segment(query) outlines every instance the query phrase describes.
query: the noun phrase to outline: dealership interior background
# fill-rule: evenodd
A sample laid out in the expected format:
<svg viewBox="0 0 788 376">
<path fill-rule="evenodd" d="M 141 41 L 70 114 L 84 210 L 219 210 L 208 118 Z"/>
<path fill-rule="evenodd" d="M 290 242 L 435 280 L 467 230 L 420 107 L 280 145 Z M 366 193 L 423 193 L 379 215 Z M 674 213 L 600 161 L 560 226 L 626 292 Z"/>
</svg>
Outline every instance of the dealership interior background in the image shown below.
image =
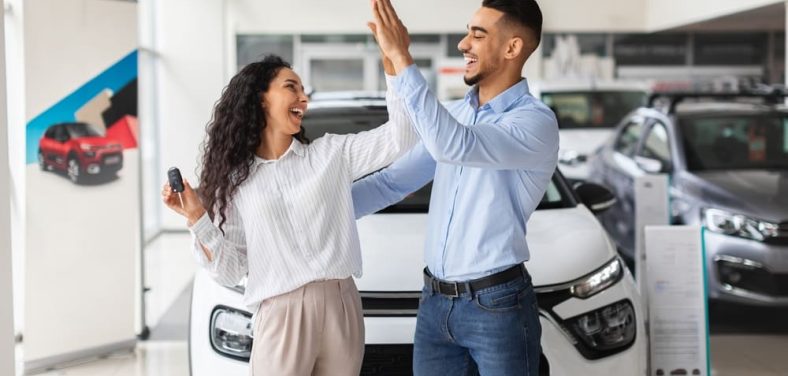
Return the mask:
<svg viewBox="0 0 788 376">
<path fill-rule="evenodd" d="M 190 375 L 228 363 L 227 374 L 245 374 L 246 360 L 211 337 L 223 318 L 195 294 L 199 269 L 191 253 L 191 238 L 183 219 L 163 206 L 159 195 L 169 167 L 175 166 L 195 185 L 200 146 L 213 107 L 232 75 L 269 52 L 287 59 L 315 95 L 336 92 L 380 92 L 386 87 L 377 48 L 368 31 L 369 9 L 367 1 L 163 0 L 4 0 L 0 59 L 0 212 L 0 375 Z M 585 180 L 603 185 L 616 195 L 616 206 L 597 217 L 621 253 L 621 263 L 636 271 L 637 253 L 623 251 L 628 224 L 634 227 L 636 219 L 611 218 L 635 196 L 630 180 L 628 193 L 599 171 L 608 171 L 603 144 L 611 146 L 611 160 L 620 162 L 630 123 L 641 121 L 629 111 L 648 105 L 651 93 L 746 93 L 747 98 L 729 96 L 718 106 L 695 106 L 691 111 L 720 111 L 742 108 L 738 115 L 694 136 L 700 140 L 733 131 L 756 140 L 740 158 L 757 161 L 773 157 L 769 164 L 733 167 L 715 179 L 734 179 L 738 190 L 720 194 L 728 182 L 715 181 L 702 190 L 705 200 L 719 193 L 724 208 L 709 204 L 692 220 L 676 221 L 680 199 L 672 200 L 668 223 L 703 226 L 706 252 L 719 245 L 723 251 L 698 262 L 717 284 L 697 283 L 697 290 L 710 296 L 706 326 L 710 375 L 788 375 L 788 124 L 782 101 L 786 83 L 786 32 L 788 0 L 540 0 L 545 22 L 542 43 L 523 69 L 532 92 L 568 119 L 558 116 L 562 140 L 559 168 L 572 185 Z M 481 0 L 392 0 L 412 36 L 411 51 L 420 70 L 441 100 L 461 99 L 468 88 L 462 81 L 463 57 L 456 47 Z M 105 180 L 73 174 L 108 168 L 118 161 L 106 156 L 102 166 L 67 166 L 45 142 L 59 131 L 48 127 L 57 118 L 93 124 L 110 143 L 102 149 L 122 148 L 122 166 Z M 554 375 L 562 375 L 561 357 L 576 359 L 594 374 L 642 374 L 649 365 L 646 326 L 638 326 L 636 365 L 610 358 L 579 356 L 571 343 L 548 359 Z M 671 176 L 671 154 L 664 159 L 647 134 L 644 146 L 653 146 L 653 155 L 630 155 L 635 175 L 665 175 L 672 199 L 688 175 Z M 579 151 L 564 148 L 564 129 L 607 128 L 594 150 Z M 401 341 L 385 342 L 382 335 L 368 352 L 385 359 L 387 349 L 398 349 L 391 369 L 407 368 L 409 346 Z M 611 110 L 601 125 L 593 107 L 616 92 L 636 93 L 628 108 Z M 671 109 L 643 122 L 666 145 L 678 115 Z M 736 123 L 757 112 L 759 118 L 779 121 L 766 137 L 758 134 L 764 123 Z M 211 325 L 195 329 L 194 309 L 204 309 Z M 196 333 L 205 335 L 206 354 L 189 347 Z M 756 204 L 767 184 L 775 188 L 769 205 Z M 757 168 L 768 175 L 735 174 L 736 170 Z M 199 291 L 212 300 L 226 288 Z M 730 212 L 739 203 L 758 212 Z M 226 315 L 224 323 L 229 328 L 239 316 Z M 381 366 L 363 374 L 389 374 Z M 87 147 L 84 155 L 95 156 L 99 149 Z M 415 263 L 408 273 L 419 273 L 423 266 Z M 573 237 L 571 226 L 558 236 Z M 585 162 L 590 170 L 576 171 Z"/>
</svg>

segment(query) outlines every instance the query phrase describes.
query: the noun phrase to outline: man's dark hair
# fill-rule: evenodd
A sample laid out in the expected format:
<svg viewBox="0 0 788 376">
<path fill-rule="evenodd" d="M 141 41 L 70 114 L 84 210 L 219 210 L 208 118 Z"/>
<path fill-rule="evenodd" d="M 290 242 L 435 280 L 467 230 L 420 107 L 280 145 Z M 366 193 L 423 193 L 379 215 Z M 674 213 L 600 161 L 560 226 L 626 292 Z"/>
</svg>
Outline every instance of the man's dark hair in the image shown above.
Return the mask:
<svg viewBox="0 0 788 376">
<path fill-rule="evenodd" d="M 543 20 L 542 13 L 538 4 L 535 0 L 483 0 L 482 6 L 500 11 L 504 14 L 504 19 L 509 22 L 522 26 L 531 31 L 533 34 L 535 44 L 534 49 L 538 46 L 541 40 L 542 28 Z"/>
</svg>

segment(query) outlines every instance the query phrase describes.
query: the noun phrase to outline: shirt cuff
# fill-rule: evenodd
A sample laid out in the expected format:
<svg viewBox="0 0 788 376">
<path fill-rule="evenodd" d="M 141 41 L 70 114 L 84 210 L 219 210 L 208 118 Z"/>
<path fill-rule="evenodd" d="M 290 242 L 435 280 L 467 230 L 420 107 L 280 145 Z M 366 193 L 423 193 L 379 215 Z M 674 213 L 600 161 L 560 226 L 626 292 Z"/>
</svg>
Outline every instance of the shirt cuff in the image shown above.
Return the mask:
<svg viewBox="0 0 788 376">
<path fill-rule="evenodd" d="M 214 228 L 214 226 L 207 212 L 205 212 L 189 229 L 198 239 L 203 240 L 207 240 L 207 238 Z"/>
<path fill-rule="evenodd" d="M 426 85 L 426 81 L 415 64 L 411 64 L 394 77 L 391 83 L 394 90 L 395 95 L 400 98 L 406 98 L 417 91 L 413 89 L 422 85 Z"/>
</svg>

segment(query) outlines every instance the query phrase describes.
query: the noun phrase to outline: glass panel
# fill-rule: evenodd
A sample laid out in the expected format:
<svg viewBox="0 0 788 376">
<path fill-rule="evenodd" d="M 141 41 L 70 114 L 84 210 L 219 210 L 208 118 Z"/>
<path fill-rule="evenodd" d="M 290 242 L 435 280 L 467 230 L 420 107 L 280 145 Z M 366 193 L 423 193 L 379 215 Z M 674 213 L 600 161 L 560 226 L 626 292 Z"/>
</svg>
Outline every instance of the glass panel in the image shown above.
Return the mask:
<svg viewBox="0 0 788 376">
<path fill-rule="evenodd" d="M 640 123 L 635 123 L 633 122 L 628 125 L 622 132 L 617 141 L 614 149 L 619 152 L 625 155 L 629 156 L 633 155 L 636 147 L 641 135 L 642 130 Z"/>
<path fill-rule="evenodd" d="M 687 60 L 687 45 L 688 35 L 683 33 L 665 33 L 663 34 L 632 34 L 618 35 L 614 37 L 614 56 L 617 65 L 685 65 Z"/>
<path fill-rule="evenodd" d="M 657 123 L 653 127 L 644 142 L 643 147 L 640 153 L 643 157 L 645 157 L 659 160 L 663 162 L 668 162 L 671 160 L 670 155 L 670 151 L 668 137 L 666 129 L 661 123 Z"/>
<path fill-rule="evenodd" d="M 304 43 L 367 43 L 369 40 L 368 36 L 363 34 L 320 34 L 318 35 L 306 34 L 301 36 L 301 42 Z"/>
<path fill-rule="evenodd" d="M 458 45 L 461 40 L 467 35 L 465 34 L 449 34 L 447 37 L 447 44 L 446 57 L 463 57 L 462 53 L 458 49 Z"/>
<path fill-rule="evenodd" d="M 694 60 L 696 65 L 762 65 L 766 60 L 767 33 L 706 33 L 704 34 L 696 34 L 694 45 Z"/>
<path fill-rule="evenodd" d="M 788 146 L 786 139 L 788 118 L 781 116 L 737 116 L 690 118 L 681 120 L 681 128 L 688 169 L 693 171 L 727 169 L 788 169 Z"/>
<path fill-rule="evenodd" d="M 591 91 L 587 92 L 558 92 L 552 93 L 544 92 L 541 97 L 542 101 L 555 112 L 560 128 L 564 129 L 581 128 L 612 128 L 625 116 L 631 111 L 645 103 L 646 93 L 639 91 Z"/>
<path fill-rule="evenodd" d="M 547 57 L 551 56 L 557 43 L 557 39 L 569 35 L 574 35 L 577 39 L 581 54 L 587 54 L 602 57 L 608 56 L 607 45 L 607 34 L 562 34 L 548 33 L 543 35 L 542 42 L 542 54 Z"/>
<path fill-rule="evenodd" d="M 363 65 L 364 63 L 362 59 L 312 59 L 310 63 L 311 78 L 310 82 L 314 90 L 323 92 L 328 91 L 360 90 L 364 89 L 364 78 Z"/>
<path fill-rule="evenodd" d="M 236 39 L 237 55 L 237 69 L 239 70 L 244 66 L 248 64 L 259 60 L 264 56 L 268 54 L 274 54 L 293 64 L 293 37 L 289 35 L 238 35 Z"/>
</svg>

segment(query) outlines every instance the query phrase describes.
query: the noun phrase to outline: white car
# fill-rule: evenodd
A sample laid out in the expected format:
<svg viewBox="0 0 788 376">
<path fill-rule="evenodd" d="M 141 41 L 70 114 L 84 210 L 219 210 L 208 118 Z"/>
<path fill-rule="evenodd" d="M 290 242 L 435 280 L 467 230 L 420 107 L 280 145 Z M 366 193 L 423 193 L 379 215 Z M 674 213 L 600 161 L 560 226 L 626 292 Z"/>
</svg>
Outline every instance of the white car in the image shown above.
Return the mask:
<svg viewBox="0 0 788 376">
<path fill-rule="evenodd" d="M 612 205 L 615 200 L 609 190 L 593 184 L 580 184 L 573 190 L 557 171 L 541 203 L 529 221 L 527 238 L 532 258 L 525 264 L 532 276 L 539 304 L 543 351 L 539 375 L 645 375 L 646 336 L 640 301 L 632 276 L 617 255 L 613 245 L 593 214 Z M 411 375 L 413 340 L 420 292 L 423 286 L 422 262 L 430 185 L 397 204 L 358 221 L 363 259 L 363 277 L 356 281 L 361 294 L 366 331 L 366 348 L 361 375 Z M 242 304 L 243 285 L 224 287 L 215 282 L 206 271 L 201 270 L 195 275 L 191 302 L 189 348 L 191 374 L 196 376 L 211 375 L 246 376 L 252 343 L 251 315 Z M 326 131 L 337 133 L 356 132 L 382 124 L 386 117 L 385 102 L 365 100 L 334 102 L 329 105 L 310 104 L 310 112 L 304 122 L 308 136 L 314 137 Z"/>
<path fill-rule="evenodd" d="M 571 179 L 587 179 L 589 171 L 587 161 L 593 157 L 593 153 L 611 137 L 616 126 L 622 118 L 635 109 L 645 104 L 649 89 L 645 83 L 620 81 L 597 82 L 580 82 L 572 81 L 535 84 L 531 87 L 532 94 L 541 100 L 555 112 L 558 121 L 560 138 L 559 153 L 559 167 L 564 175 Z"/>
</svg>

